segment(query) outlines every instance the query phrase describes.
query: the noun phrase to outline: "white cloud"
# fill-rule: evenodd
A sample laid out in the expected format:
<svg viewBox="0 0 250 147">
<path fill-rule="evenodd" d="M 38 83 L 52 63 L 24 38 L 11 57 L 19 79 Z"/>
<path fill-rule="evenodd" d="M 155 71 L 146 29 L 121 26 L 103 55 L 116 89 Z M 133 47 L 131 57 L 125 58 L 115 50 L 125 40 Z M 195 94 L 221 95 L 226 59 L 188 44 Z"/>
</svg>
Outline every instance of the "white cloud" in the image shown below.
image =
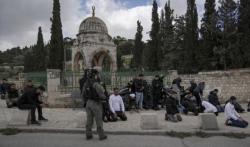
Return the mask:
<svg viewBox="0 0 250 147">
<path fill-rule="evenodd" d="M 19 46 L 23 47 L 27 45 L 28 46 L 36 43 L 37 37 L 38 27 L 41 26 L 43 31 L 44 39 L 47 42 L 50 38 L 50 29 L 51 25 L 50 18 L 52 15 L 52 0 L 1 0 L 0 3 L 0 50 L 4 50 L 15 46 Z M 79 9 L 80 9 L 80 0 L 61 0 L 61 12 L 62 10 L 61 17 L 62 19 L 64 36 L 70 36 L 75 35 L 78 30 L 79 21 L 81 21 L 80 13 Z"/>
<path fill-rule="evenodd" d="M 140 20 L 144 28 L 144 41 L 149 38 L 146 32 L 150 31 L 151 25 L 151 17 L 152 5 L 150 3 L 132 8 L 126 8 L 126 3 L 118 0 L 61 0 L 61 16 L 62 20 L 64 37 L 71 37 L 75 38 L 80 24 L 82 20 L 91 15 L 91 9 L 93 5 L 96 7 L 96 16 L 102 19 L 107 25 L 110 35 L 114 37 L 118 35 L 133 39 L 136 32 L 136 21 Z M 49 20 L 52 10 L 52 0 L 1 0 L 0 5 L 0 50 L 16 46 L 22 46 L 36 44 L 38 26 L 42 26 L 44 38 L 46 42 L 50 39 L 50 31 L 51 23 Z M 186 10 L 186 0 L 171 0 L 171 5 L 177 15 L 185 14 Z M 202 13 L 199 13 L 202 17 L 204 0 L 197 0 L 198 10 Z M 158 0 L 160 8 L 163 8 L 167 0 Z"/>
</svg>

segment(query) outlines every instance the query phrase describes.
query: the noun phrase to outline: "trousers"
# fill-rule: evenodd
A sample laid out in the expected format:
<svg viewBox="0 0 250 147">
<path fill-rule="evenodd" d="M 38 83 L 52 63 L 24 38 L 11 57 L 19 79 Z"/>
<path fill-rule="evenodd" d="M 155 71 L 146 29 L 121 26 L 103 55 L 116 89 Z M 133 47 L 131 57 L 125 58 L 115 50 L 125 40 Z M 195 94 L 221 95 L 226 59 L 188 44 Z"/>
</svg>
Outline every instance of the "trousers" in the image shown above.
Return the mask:
<svg viewBox="0 0 250 147">
<path fill-rule="evenodd" d="M 36 121 L 35 109 L 36 110 L 37 108 L 38 114 L 38 118 L 42 118 L 42 107 L 40 106 L 38 106 L 30 104 L 22 104 L 18 106 L 19 109 L 24 110 L 31 110 L 31 121 Z"/>
<path fill-rule="evenodd" d="M 97 102 L 92 100 L 88 100 L 86 106 L 87 119 L 86 128 L 86 136 L 89 137 L 87 136 L 92 136 L 92 130 L 94 119 L 95 119 L 96 124 L 97 128 L 97 132 L 100 138 L 104 136 L 105 136 L 103 128 L 103 119 L 102 121 L 103 113 L 102 115 L 103 111 L 103 107 L 101 102 Z"/>
</svg>

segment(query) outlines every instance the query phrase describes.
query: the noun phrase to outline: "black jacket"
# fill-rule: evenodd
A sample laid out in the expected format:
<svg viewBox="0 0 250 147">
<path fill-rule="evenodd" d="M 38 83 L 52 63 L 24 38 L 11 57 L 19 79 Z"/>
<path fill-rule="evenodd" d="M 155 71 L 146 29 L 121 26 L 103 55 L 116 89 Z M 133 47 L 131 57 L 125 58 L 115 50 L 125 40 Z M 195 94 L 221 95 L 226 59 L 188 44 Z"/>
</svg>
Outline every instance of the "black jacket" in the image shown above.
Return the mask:
<svg viewBox="0 0 250 147">
<path fill-rule="evenodd" d="M 18 90 L 14 89 L 10 89 L 8 92 L 8 97 L 9 99 L 18 98 L 19 96 Z"/>
<path fill-rule="evenodd" d="M 134 81 L 135 87 L 135 92 L 143 92 L 144 82 L 145 81 L 137 79 Z"/>
<path fill-rule="evenodd" d="M 37 94 L 35 90 L 32 91 L 28 91 L 23 94 L 19 99 L 17 103 L 19 105 L 17 106 L 24 104 L 29 104 L 33 105 L 38 106 L 43 103 L 40 101 L 39 100 L 39 94 Z"/>
<path fill-rule="evenodd" d="M 210 92 L 209 96 L 208 97 L 209 102 L 215 106 L 220 105 L 220 104 L 217 94 L 213 93 L 215 92 Z"/>
</svg>

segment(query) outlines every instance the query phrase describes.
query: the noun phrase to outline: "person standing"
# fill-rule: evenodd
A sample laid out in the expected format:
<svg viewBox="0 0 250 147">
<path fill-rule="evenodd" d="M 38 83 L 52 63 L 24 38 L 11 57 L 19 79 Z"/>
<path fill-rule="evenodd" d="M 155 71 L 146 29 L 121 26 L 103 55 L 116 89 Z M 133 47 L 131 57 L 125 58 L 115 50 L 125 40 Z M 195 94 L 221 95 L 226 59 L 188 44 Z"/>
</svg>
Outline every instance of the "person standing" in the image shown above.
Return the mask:
<svg viewBox="0 0 250 147">
<path fill-rule="evenodd" d="M 225 108 L 225 112 L 224 110 L 225 114 L 226 120 L 225 124 L 228 126 L 232 126 L 236 127 L 245 128 L 248 126 L 248 122 L 243 119 L 235 109 L 234 104 L 235 102 L 236 104 L 236 97 L 234 96 L 232 96 L 229 101 L 226 105 Z"/>
<path fill-rule="evenodd" d="M 95 120 L 97 128 L 97 132 L 99 136 L 99 140 L 103 140 L 107 139 L 107 137 L 104 133 L 103 126 L 103 119 L 102 121 L 103 113 L 103 108 L 102 101 L 106 99 L 105 93 L 104 89 L 98 81 L 99 81 L 98 73 L 96 70 L 92 70 L 92 72 L 90 72 L 88 78 L 85 83 L 83 88 L 83 92 L 84 98 L 86 102 L 87 123 L 86 126 L 86 139 L 89 140 L 93 138 L 92 132 L 93 122 L 95 117 Z"/>
<path fill-rule="evenodd" d="M 37 108 L 38 114 L 38 120 L 41 121 L 48 121 L 47 119 L 43 117 L 42 111 L 42 107 L 46 105 L 48 105 L 47 104 L 39 100 L 39 96 L 41 96 L 45 90 L 46 89 L 42 86 L 40 86 L 34 90 L 30 91 L 26 91 L 18 100 L 17 104 L 18 108 L 22 110 L 27 110 L 25 109 L 31 110 L 31 124 L 40 125 L 40 124 L 36 119 L 35 111 Z"/>
<path fill-rule="evenodd" d="M 122 121 L 126 121 L 127 119 L 126 115 L 125 114 L 125 110 L 124 103 L 122 98 L 119 94 L 119 92 L 118 88 L 114 88 L 114 94 L 111 95 L 109 99 L 109 104 L 110 110 L 112 113 L 112 119 L 113 121 L 117 121 L 118 120 L 118 116 Z"/>
<path fill-rule="evenodd" d="M 161 95 L 163 87 L 163 84 L 161 80 L 160 79 L 159 75 L 156 75 L 153 81 L 152 82 L 152 88 L 153 92 L 152 90 L 153 96 L 153 109 L 155 110 L 159 110 L 158 103 L 159 105 L 159 100 L 160 100 L 162 95 Z"/>
<path fill-rule="evenodd" d="M 9 89 L 10 86 L 7 79 L 2 79 L 2 84 L 0 85 L 0 89 L 1 99 L 6 99 L 7 93 Z"/>
<path fill-rule="evenodd" d="M 32 80 L 28 80 L 26 84 L 25 85 L 24 89 L 23 90 L 24 94 L 26 92 L 35 90 L 35 88 L 33 84 Z"/>
<path fill-rule="evenodd" d="M 135 91 L 136 99 L 137 109 L 138 109 L 142 110 L 143 108 L 143 103 L 144 95 L 143 97 L 144 85 L 143 79 L 144 75 L 143 74 L 139 74 L 138 79 L 136 79 L 134 83 L 135 83 Z"/>
<path fill-rule="evenodd" d="M 195 96 L 198 109 L 199 108 L 201 108 L 202 104 L 201 98 L 203 97 L 203 91 L 205 87 L 205 82 L 200 82 L 196 88 L 194 89 L 193 94 Z"/>
</svg>

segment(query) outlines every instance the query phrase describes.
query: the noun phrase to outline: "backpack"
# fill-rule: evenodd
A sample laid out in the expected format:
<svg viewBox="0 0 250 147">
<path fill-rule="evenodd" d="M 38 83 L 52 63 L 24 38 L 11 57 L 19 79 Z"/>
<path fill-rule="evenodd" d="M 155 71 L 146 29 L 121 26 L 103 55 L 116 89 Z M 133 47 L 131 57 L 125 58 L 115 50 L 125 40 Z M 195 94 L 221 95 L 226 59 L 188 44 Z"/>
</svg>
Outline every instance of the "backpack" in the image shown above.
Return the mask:
<svg viewBox="0 0 250 147">
<path fill-rule="evenodd" d="M 100 101 L 99 96 L 95 88 L 93 87 L 94 83 L 93 82 L 89 82 L 88 80 L 87 86 L 85 88 L 85 96 L 86 100 L 90 99 L 95 101 L 99 101 L 99 99 Z"/>
</svg>

